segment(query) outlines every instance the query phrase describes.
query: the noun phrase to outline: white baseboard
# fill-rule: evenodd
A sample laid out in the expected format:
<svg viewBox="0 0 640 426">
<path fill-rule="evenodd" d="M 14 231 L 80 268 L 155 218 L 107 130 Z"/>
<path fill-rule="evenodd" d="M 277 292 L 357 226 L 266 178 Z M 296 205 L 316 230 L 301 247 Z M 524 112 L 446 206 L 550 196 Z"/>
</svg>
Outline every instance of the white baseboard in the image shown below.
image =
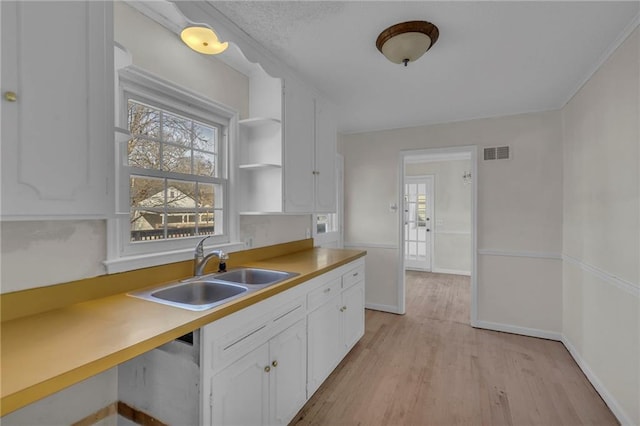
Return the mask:
<svg viewBox="0 0 640 426">
<path fill-rule="evenodd" d="M 598 378 L 577 350 L 565 335 L 562 335 L 561 341 L 578 365 L 579 367 L 591 383 L 622 426 L 630 426 L 634 425 L 631 419 L 613 396 Z"/>
<path fill-rule="evenodd" d="M 471 324 L 473 327 L 496 331 L 504 332 L 522 335 L 531 337 L 542 338 L 557 341 L 562 341 L 562 333 L 524 327 L 478 320 Z"/>
<path fill-rule="evenodd" d="M 470 276 L 471 272 L 470 271 L 450 269 L 440 268 L 434 268 L 433 267 L 432 272 L 436 273 L 449 274 L 459 275 Z"/>
<path fill-rule="evenodd" d="M 366 303 L 364 308 L 368 309 L 385 312 L 397 314 L 403 314 L 399 310 L 397 306 L 392 305 L 374 304 L 370 303 Z"/>
</svg>

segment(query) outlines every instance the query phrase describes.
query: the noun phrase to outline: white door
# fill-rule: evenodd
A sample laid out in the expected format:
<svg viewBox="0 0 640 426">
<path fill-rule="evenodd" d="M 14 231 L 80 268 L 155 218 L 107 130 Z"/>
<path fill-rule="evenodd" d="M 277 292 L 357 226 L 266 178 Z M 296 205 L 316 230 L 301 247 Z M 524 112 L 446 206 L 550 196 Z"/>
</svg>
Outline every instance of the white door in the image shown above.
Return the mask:
<svg viewBox="0 0 640 426">
<path fill-rule="evenodd" d="M 211 415 L 212 425 L 260 425 L 265 424 L 268 417 L 268 401 L 270 364 L 268 343 L 265 343 L 230 365 L 211 379 L 212 399 L 212 411 Z"/>
<path fill-rule="evenodd" d="M 306 386 L 307 342 L 306 325 L 304 320 L 299 320 L 298 322 L 269 341 L 270 351 L 271 368 L 270 379 L 270 425 L 287 425 L 306 401 Z"/>
<path fill-rule="evenodd" d="M 342 295 L 343 305 L 341 309 L 343 313 L 343 319 L 344 353 L 346 354 L 364 334 L 365 320 L 365 314 L 364 307 L 365 303 L 364 292 L 364 284 L 361 282 L 344 291 Z"/>
<path fill-rule="evenodd" d="M 432 261 L 433 198 L 433 175 L 428 176 L 412 177 L 405 177 L 404 210 L 404 230 L 405 268 L 418 270 L 431 271 Z"/>
<path fill-rule="evenodd" d="M 308 337 L 307 396 L 310 397 L 330 374 L 339 361 L 343 353 L 341 330 L 342 323 L 340 314 L 341 302 L 341 295 L 337 295 L 328 302 L 318 308 L 308 315 Z"/>
</svg>

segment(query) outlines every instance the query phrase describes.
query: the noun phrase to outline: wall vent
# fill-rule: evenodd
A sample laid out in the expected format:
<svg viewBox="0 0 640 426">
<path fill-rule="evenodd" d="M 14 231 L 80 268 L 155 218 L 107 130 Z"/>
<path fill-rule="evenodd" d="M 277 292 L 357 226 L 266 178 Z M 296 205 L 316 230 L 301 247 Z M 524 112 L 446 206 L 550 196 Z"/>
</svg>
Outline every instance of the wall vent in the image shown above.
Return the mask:
<svg viewBox="0 0 640 426">
<path fill-rule="evenodd" d="M 496 147 L 484 148 L 484 160 L 495 160 L 510 159 L 510 146 L 502 146 L 500 147 Z"/>
</svg>

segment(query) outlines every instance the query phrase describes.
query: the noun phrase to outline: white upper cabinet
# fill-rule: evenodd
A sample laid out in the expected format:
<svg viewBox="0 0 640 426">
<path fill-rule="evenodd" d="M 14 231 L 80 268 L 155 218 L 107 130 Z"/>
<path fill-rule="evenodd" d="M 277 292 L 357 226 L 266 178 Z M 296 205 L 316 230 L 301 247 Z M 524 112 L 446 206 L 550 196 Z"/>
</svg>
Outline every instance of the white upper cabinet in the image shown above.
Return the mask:
<svg viewBox="0 0 640 426">
<path fill-rule="evenodd" d="M 335 163 L 336 147 L 336 129 L 335 118 L 329 106 L 316 98 L 308 88 L 296 81 L 273 78 L 264 73 L 253 73 L 250 78 L 250 118 L 240 121 L 239 166 L 239 187 L 238 196 L 241 213 L 297 213 L 334 212 L 336 207 Z"/>
<path fill-rule="evenodd" d="M 317 98 L 315 105 L 315 165 L 314 169 L 315 185 L 315 212 L 320 213 L 331 213 L 336 211 L 336 175 L 337 129 L 336 118 L 333 109 L 326 103 Z"/>
<path fill-rule="evenodd" d="M 113 26 L 112 3 L 91 1 L 43 2 L 1 2 L 2 82 L 1 134 L 2 144 L 2 220 L 69 218 L 103 218 L 113 212 L 112 182 L 114 133 L 113 128 Z"/>
<path fill-rule="evenodd" d="M 314 100 L 310 92 L 304 87 L 292 81 L 286 81 L 285 86 L 284 106 L 285 116 L 285 123 L 284 181 L 285 187 L 284 204 L 286 212 L 312 213 L 314 206 L 314 127 L 315 123 L 314 110 Z"/>
</svg>

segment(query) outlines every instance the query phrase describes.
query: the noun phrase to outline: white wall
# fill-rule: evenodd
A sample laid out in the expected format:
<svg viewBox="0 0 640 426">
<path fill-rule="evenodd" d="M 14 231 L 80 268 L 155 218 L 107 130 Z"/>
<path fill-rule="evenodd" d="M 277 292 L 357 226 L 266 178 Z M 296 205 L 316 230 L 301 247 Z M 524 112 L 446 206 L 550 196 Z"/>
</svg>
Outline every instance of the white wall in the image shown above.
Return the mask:
<svg viewBox="0 0 640 426">
<path fill-rule="evenodd" d="M 70 425 L 108 406 L 117 399 L 113 398 L 117 393 L 117 369 L 113 368 L 100 374 L 87 379 L 69 388 L 60 391 L 24 408 L 3 416 L 0 421 L 3 426 L 33 426 L 44 425 L 48 426 L 59 425 Z M 118 423 L 116 416 L 112 415 L 95 424 L 99 426 L 114 426 Z"/>
<path fill-rule="evenodd" d="M 106 259 L 106 222 L 86 220 L 73 222 L 66 221 L 18 222 L 0 222 L 0 232 L 2 236 L 0 243 L 1 257 L 1 292 L 5 293 L 30 288 L 71 281 L 104 274 L 104 268 L 101 262 Z"/>
<path fill-rule="evenodd" d="M 563 327 L 564 341 L 619 419 L 625 424 L 640 424 L 640 207 L 639 202 L 640 124 L 640 29 L 636 28 L 632 34 L 580 90 L 563 110 L 564 135 L 563 186 L 563 249 L 565 257 L 563 264 Z"/>
<path fill-rule="evenodd" d="M 514 156 L 511 160 L 489 161 L 478 160 L 478 200 L 478 320 L 495 328 L 507 324 L 515 331 L 524 330 L 546 336 L 558 336 L 561 330 L 562 293 L 560 263 L 562 225 L 561 119 L 558 110 L 512 116 L 339 136 L 339 149 L 345 158 L 345 245 L 366 248 L 372 255 L 368 262 L 366 300 L 369 306 L 397 306 L 397 279 L 387 273 L 388 262 L 378 263 L 372 258 L 384 250 L 384 258 L 397 258 L 399 233 L 397 213 L 389 209 L 389 204 L 398 202 L 398 158 L 401 150 L 477 145 L 481 159 L 482 147 L 510 145 Z M 521 274 L 504 274 L 503 269 L 513 269 L 514 256 L 526 267 Z M 551 262 L 557 265 L 544 275 L 536 273 Z M 527 293 L 528 299 L 514 296 Z M 510 315 L 518 311 L 522 315 Z"/>
<path fill-rule="evenodd" d="M 408 163 L 405 167 L 405 176 L 434 175 L 434 217 L 431 225 L 434 244 L 432 271 L 448 273 L 469 274 L 471 270 L 471 185 L 463 183 L 462 175 L 466 172 L 470 172 L 471 168 L 470 160 L 455 160 L 451 161 L 437 161 L 417 163 Z"/>
</svg>

